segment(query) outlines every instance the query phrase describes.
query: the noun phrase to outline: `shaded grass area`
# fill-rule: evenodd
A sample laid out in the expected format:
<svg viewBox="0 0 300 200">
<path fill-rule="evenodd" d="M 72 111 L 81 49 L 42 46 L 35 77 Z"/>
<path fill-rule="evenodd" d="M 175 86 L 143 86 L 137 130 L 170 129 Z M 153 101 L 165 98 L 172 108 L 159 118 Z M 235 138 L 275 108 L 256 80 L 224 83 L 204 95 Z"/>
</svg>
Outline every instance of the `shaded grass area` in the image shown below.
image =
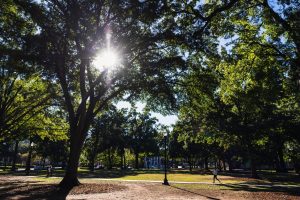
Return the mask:
<svg viewBox="0 0 300 200">
<path fill-rule="evenodd" d="M 274 183 L 285 184 L 292 184 L 299 185 L 300 187 L 300 175 L 295 173 L 285 173 L 267 172 L 261 172 L 260 175 L 261 179 L 269 181 Z"/>
<path fill-rule="evenodd" d="M 291 196 L 296 198 L 296 197 L 300 199 L 300 187 L 280 187 L 274 186 L 270 187 L 267 185 L 256 185 L 234 184 L 228 184 L 216 185 L 194 184 L 171 184 L 171 187 L 186 191 L 193 193 L 199 193 L 203 194 L 203 191 L 223 191 L 227 193 L 234 192 L 244 192 L 255 193 L 259 193 L 259 195 L 271 194 L 277 196 L 283 195 L 284 196 Z M 261 196 L 260 199 L 263 199 L 263 196 Z"/>
</svg>

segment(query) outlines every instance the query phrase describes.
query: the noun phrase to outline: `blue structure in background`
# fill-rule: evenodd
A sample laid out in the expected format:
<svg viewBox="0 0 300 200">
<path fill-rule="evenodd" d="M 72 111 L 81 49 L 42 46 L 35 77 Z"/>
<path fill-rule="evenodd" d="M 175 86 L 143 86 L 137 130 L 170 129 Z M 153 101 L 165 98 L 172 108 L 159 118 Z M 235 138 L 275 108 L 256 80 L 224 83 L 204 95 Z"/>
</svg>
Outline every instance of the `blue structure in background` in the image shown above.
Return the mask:
<svg viewBox="0 0 300 200">
<path fill-rule="evenodd" d="M 153 170 L 153 168 L 160 169 L 163 167 L 162 160 L 162 158 L 158 156 L 156 157 L 145 157 L 144 160 L 144 168 L 148 168 L 148 169 L 152 168 Z"/>
</svg>

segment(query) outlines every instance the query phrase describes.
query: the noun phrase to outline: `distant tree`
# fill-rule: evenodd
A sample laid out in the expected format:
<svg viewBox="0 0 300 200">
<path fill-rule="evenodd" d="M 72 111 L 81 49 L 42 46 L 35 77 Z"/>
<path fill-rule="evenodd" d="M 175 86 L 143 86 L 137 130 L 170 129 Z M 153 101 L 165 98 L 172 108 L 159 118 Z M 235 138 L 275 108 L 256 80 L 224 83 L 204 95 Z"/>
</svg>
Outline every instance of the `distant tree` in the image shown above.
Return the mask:
<svg viewBox="0 0 300 200">
<path fill-rule="evenodd" d="M 50 161 L 50 163 L 54 166 L 60 166 L 64 169 L 66 166 L 66 159 L 68 154 L 67 143 L 67 137 L 63 138 L 54 138 L 57 140 L 47 138 L 41 139 L 42 138 L 37 138 L 34 142 L 34 149 L 36 154 L 40 156 L 41 156 L 42 166 L 45 167 L 45 165 L 46 159 Z"/>
<path fill-rule="evenodd" d="M 150 152 L 154 153 L 158 153 L 158 143 L 156 139 L 158 133 L 156 129 L 156 122 L 157 122 L 156 118 L 151 117 L 149 112 L 139 113 L 134 108 L 132 109 L 131 109 L 129 113 L 128 128 L 129 146 L 132 150 L 135 156 L 135 168 L 138 169 L 139 167 L 139 155 L 142 153 Z"/>
<path fill-rule="evenodd" d="M 122 160 L 125 152 L 124 147 L 125 149 L 125 132 L 124 128 L 126 120 L 125 115 L 125 109 L 117 110 L 115 106 L 111 105 L 109 107 L 96 118 L 95 118 L 94 122 L 91 127 L 90 134 L 85 143 L 85 147 L 89 164 L 90 171 L 94 171 L 95 159 L 100 152 L 108 151 L 108 157 L 113 156 L 109 152 L 113 150 L 117 150 L 120 154 Z M 112 167 L 112 163 L 110 162 L 110 167 Z M 112 159 L 108 159 L 109 161 Z"/>
</svg>

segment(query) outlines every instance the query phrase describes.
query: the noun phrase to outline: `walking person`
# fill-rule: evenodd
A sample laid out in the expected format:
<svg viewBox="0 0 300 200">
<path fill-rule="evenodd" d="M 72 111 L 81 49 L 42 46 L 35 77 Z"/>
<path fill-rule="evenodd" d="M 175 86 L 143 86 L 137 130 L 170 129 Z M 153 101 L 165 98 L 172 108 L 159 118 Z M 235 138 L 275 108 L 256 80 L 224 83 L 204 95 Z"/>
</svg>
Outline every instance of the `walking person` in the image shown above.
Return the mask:
<svg viewBox="0 0 300 200">
<path fill-rule="evenodd" d="M 47 169 L 47 177 L 52 176 L 52 171 L 53 173 L 52 169 L 52 165 L 49 165 Z"/>
<path fill-rule="evenodd" d="M 215 180 L 218 180 L 220 184 L 222 182 L 218 179 L 217 175 L 218 177 L 218 170 L 216 167 L 215 170 L 214 168 L 212 172 L 213 176 L 213 183 L 215 183 Z"/>
</svg>

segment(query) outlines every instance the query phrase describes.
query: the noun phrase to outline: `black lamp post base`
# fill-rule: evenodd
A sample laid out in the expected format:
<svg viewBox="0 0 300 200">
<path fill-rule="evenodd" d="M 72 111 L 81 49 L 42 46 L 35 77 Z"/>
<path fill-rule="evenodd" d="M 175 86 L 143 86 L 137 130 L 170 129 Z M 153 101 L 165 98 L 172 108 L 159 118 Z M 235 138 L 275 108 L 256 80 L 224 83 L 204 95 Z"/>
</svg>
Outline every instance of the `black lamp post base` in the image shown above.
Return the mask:
<svg viewBox="0 0 300 200">
<path fill-rule="evenodd" d="M 168 185 L 169 187 L 169 183 L 167 179 L 164 179 L 164 182 L 161 184 L 166 185 Z"/>
</svg>

